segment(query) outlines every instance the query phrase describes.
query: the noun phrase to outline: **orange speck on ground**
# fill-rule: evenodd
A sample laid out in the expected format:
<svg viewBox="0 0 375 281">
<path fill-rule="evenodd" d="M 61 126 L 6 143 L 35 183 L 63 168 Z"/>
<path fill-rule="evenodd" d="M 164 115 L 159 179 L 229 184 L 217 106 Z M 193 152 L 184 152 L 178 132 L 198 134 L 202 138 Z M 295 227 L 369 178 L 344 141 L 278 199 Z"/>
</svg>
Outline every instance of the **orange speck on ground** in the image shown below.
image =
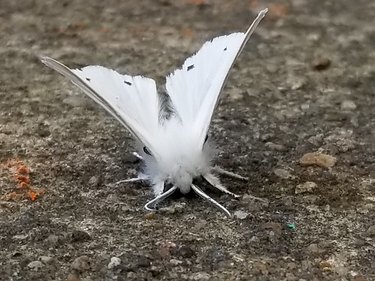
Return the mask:
<svg viewBox="0 0 375 281">
<path fill-rule="evenodd" d="M 288 7 L 286 4 L 280 3 L 271 3 L 267 5 L 258 0 L 250 0 L 249 3 L 249 9 L 255 13 L 259 12 L 261 9 L 268 8 L 268 13 L 267 17 L 274 18 L 272 19 L 277 19 L 286 16 L 288 13 Z"/>
<path fill-rule="evenodd" d="M 23 182 L 22 182 L 18 184 L 18 187 L 21 189 L 28 189 L 29 187 L 29 185 L 27 183 Z"/>
<path fill-rule="evenodd" d="M 16 158 L 14 159 L 8 159 L 4 164 L 0 164 L 0 168 L 6 171 L 9 177 L 14 180 L 17 184 L 17 190 L 9 192 L 1 196 L 0 197 L 1 200 L 12 201 L 16 201 L 21 200 L 26 198 L 32 201 L 34 201 L 38 198 L 45 193 L 45 191 L 33 188 L 30 186 L 31 182 L 30 177 L 31 169 L 21 160 Z"/>
<path fill-rule="evenodd" d="M 30 169 L 24 165 L 20 165 L 17 169 L 17 173 L 20 174 L 28 174 L 30 173 Z"/>
<path fill-rule="evenodd" d="M 190 38 L 194 37 L 194 32 L 191 28 L 187 27 L 185 28 L 183 28 L 181 32 L 183 37 Z"/>
<path fill-rule="evenodd" d="M 269 12 L 270 16 L 274 18 L 278 18 L 286 16 L 288 12 L 288 8 L 287 5 L 280 3 L 273 3 L 269 5 Z"/>
<path fill-rule="evenodd" d="M 187 0 L 188 3 L 191 4 L 198 6 L 201 6 L 207 4 L 206 1 L 207 0 Z"/>
<path fill-rule="evenodd" d="M 101 33 L 108 33 L 110 30 L 109 29 L 105 27 L 101 27 L 98 31 Z"/>
<path fill-rule="evenodd" d="M 30 184 L 30 178 L 27 176 L 20 175 L 16 175 L 15 177 L 19 184 L 23 183 L 26 184 Z"/>
<path fill-rule="evenodd" d="M 0 200 L 9 201 L 18 201 L 24 198 L 24 194 L 19 193 L 15 192 L 10 192 L 5 194 L 0 197 Z"/>
<path fill-rule="evenodd" d="M 28 198 L 32 201 L 34 201 L 45 193 L 45 192 L 46 191 L 42 190 L 29 189 L 26 194 Z"/>
</svg>

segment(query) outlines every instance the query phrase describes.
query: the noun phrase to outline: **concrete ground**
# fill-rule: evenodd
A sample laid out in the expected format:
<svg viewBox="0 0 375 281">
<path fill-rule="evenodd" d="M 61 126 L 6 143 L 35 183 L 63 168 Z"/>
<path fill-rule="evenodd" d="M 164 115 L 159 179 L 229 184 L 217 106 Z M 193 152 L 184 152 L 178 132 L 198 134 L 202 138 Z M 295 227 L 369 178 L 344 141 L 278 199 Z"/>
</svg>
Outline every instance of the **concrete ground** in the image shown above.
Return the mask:
<svg viewBox="0 0 375 281">
<path fill-rule="evenodd" d="M 2 1 L 0 14 L 0 280 L 329 280 L 375 281 L 375 189 L 374 185 L 375 169 L 375 2 L 371 0 L 312 1 L 304 0 L 274 1 L 212 0 L 68 1 L 28 1 Z M 233 69 L 211 126 L 210 135 L 219 151 L 215 164 L 250 178 L 247 182 L 221 177 L 227 187 L 242 196 L 238 200 L 214 190 L 205 190 L 235 215 L 231 218 L 194 195 L 172 197 L 161 204 L 159 213 L 148 213 L 142 206 L 153 197 L 147 185 L 132 184 L 112 185 L 116 181 L 136 175 L 139 164 L 131 153 L 136 147 L 129 134 L 120 124 L 66 80 L 40 63 L 36 55 L 48 55 L 72 67 L 99 64 L 127 74 L 143 74 L 163 85 L 165 76 L 176 68 L 205 42 L 215 36 L 245 29 L 260 9 L 267 6 L 270 11 L 249 42 Z M 251 195 L 263 198 L 266 202 L 254 201 Z"/>
</svg>

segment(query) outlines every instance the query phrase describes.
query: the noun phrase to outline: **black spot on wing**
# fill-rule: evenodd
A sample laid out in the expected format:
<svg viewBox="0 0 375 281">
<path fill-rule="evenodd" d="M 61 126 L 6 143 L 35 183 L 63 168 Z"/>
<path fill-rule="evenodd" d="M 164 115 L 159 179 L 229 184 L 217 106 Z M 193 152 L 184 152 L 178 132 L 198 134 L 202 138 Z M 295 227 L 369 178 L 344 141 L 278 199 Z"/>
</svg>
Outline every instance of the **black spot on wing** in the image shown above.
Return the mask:
<svg viewBox="0 0 375 281">
<path fill-rule="evenodd" d="M 86 79 L 89 83 L 91 80 L 90 78 L 86 78 Z"/>
<path fill-rule="evenodd" d="M 145 145 L 143 148 L 143 151 L 147 154 L 151 156 L 151 154 Z"/>
<path fill-rule="evenodd" d="M 124 81 L 124 83 L 130 86 L 132 85 L 132 83 L 127 81 Z"/>
<path fill-rule="evenodd" d="M 193 69 L 194 68 L 194 64 L 191 65 L 187 67 L 187 71 L 189 71 Z"/>
<path fill-rule="evenodd" d="M 225 46 L 224 51 L 227 51 L 227 47 L 226 48 Z"/>
<path fill-rule="evenodd" d="M 204 144 L 207 142 L 208 138 L 208 133 L 205 138 Z"/>
</svg>

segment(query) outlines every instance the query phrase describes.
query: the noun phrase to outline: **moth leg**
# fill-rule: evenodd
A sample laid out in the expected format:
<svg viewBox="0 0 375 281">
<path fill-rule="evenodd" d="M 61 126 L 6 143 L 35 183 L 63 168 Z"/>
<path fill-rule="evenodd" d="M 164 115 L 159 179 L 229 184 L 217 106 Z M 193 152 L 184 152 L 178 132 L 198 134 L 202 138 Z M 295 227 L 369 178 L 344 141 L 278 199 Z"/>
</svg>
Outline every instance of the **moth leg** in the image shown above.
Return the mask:
<svg viewBox="0 0 375 281">
<path fill-rule="evenodd" d="M 231 195 L 236 198 L 239 198 L 240 196 L 229 191 L 226 187 L 221 184 L 219 179 L 215 176 L 212 174 L 207 174 L 202 177 L 209 183 L 209 184 L 223 192 Z M 268 201 L 262 198 L 257 197 L 252 195 L 246 195 L 249 197 L 255 200 L 261 201 L 262 202 L 267 203 Z"/>
<path fill-rule="evenodd" d="M 248 179 L 248 178 L 234 173 L 226 170 L 218 166 L 215 166 L 210 169 L 219 174 L 225 175 L 225 176 L 247 181 Z"/>
<path fill-rule="evenodd" d="M 144 205 L 144 208 L 149 211 L 156 211 L 155 206 L 162 201 L 174 193 L 177 188 L 178 187 L 174 186 L 173 187 L 166 191 L 167 192 L 161 193 L 153 199 L 148 202 Z M 162 184 L 164 188 L 164 182 L 160 183 Z"/>
<path fill-rule="evenodd" d="M 223 206 L 216 201 L 210 197 L 205 193 L 198 187 L 196 185 L 192 184 L 191 187 L 197 195 L 198 195 L 202 198 L 208 201 L 223 211 L 227 214 L 227 216 L 231 217 L 231 213 Z"/>
<path fill-rule="evenodd" d="M 141 160 L 145 160 L 144 159 L 139 153 L 135 152 L 133 152 L 132 155 L 134 155 L 137 159 Z"/>
<path fill-rule="evenodd" d="M 119 182 L 113 183 L 116 185 L 124 183 L 133 182 L 141 181 L 145 181 L 149 180 L 149 177 L 147 175 L 140 173 L 138 176 L 138 177 L 122 180 L 118 181 Z"/>
<path fill-rule="evenodd" d="M 224 186 L 223 186 L 218 178 L 212 174 L 209 173 L 209 174 L 204 175 L 203 178 L 212 186 L 223 192 L 233 196 L 233 197 L 237 198 L 241 197 L 239 195 L 235 194 L 230 191 Z"/>
</svg>

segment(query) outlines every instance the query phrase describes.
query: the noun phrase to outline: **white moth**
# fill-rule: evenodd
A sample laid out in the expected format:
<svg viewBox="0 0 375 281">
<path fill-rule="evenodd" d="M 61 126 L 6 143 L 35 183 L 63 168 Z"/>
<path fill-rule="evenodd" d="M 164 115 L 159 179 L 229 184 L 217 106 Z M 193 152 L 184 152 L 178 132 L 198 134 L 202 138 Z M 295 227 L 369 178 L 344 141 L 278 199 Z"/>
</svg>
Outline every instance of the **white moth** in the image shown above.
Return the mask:
<svg viewBox="0 0 375 281">
<path fill-rule="evenodd" d="M 215 38 L 205 43 L 197 53 L 186 59 L 182 67 L 166 77 L 166 93 L 158 93 L 154 79 L 137 76 L 122 75 L 113 70 L 100 66 L 89 66 L 79 69 L 70 69 L 61 63 L 49 57 L 41 57 L 41 61 L 67 78 L 106 110 L 126 128 L 143 147 L 143 151 L 134 154 L 144 161 L 144 171 L 136 178 L 130 179 L 120 182 L 140 181 L 145 180 L 151 183 L 155 198 L 144 205 L 147 210 L 155 210 L 156 205 L 177 190 L 186 195 L 191 190 L 221 209 L 230 216 L 229 211 L 202 191 L 196 184 L 196 179 L 201 179 L 218 189 L 233 196 L 238 197 L 222 185 L 214 173 L 219 173 L 241 178 L 242 177 L 226 171 L 211 164 L 213 156 L 212 150 L 207 142 L 207 136 L 210 123 L 229 72 L 237 58 L 257 26 L 267 12 L 267 9 L 261 11 L 245 33 L 235 33 Z"/>
</svg>

